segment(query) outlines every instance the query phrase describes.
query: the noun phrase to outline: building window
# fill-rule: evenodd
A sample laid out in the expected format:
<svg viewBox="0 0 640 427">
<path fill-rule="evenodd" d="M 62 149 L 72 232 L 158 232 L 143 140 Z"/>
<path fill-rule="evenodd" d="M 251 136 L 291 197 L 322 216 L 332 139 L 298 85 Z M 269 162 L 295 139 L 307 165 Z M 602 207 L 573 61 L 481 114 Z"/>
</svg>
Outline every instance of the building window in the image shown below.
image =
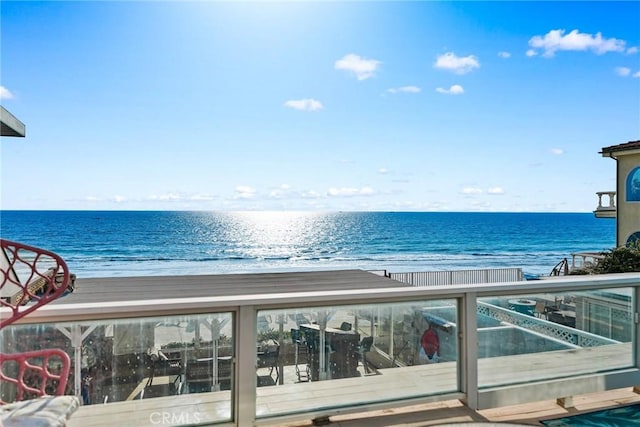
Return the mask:
<svg viewBox="0 0 640 427">
<path fill-rule="evenodd" d="M 640 231 L 637 231 L 630 235 L 626 242 L 626 246 L 639 245 L 640 245 Z"/>
<path fill-rule="evenodd" d="M 640 167 L 635 167 L 629 174 L 627 178 L 626 187 L 626 201 L 640 201 Z"/>
</svg>

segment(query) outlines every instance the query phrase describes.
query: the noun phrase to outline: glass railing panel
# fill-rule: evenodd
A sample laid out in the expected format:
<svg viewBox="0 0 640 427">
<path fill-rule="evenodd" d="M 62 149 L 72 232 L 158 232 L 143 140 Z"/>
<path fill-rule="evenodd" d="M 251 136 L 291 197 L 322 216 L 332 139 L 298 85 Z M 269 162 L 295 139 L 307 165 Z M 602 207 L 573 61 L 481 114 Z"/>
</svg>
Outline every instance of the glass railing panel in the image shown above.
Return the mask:
<svg viewBox="0 0 640 427">
<path fill-rule="evenodd" d="M 569 377 L 604 372 L 634 366 L 632 344 L 634 339 L 633 306 L 634 295 L 633 288 L 607 289 L 478 298 L 478 387 L 490 387 Z"/>
<path fill-rule="evenodd" d="M 47 348 L 61 349 L 69 355 L 71 362 L 66 394 L 79 395 L 84 406 L 89 406 L 117 421 L 118 417 L 135 417 L 137 420 L 127 419 L 128 424 L 140 421 L 139 425 L 157 424 L 169 420 L 172 425 L 220 422 L 231 420 L 234 351 L 233 314 L 223 313 L 155 317 L 34 325 L 16 325 L 2 329 L 0 351 L 11 354 Z M 11 393 L 10 387 L 3 383 L 2 390 L 3 396 Z"/>
<path fill-rule="evenodd" d="M 455 299 L 432 301 L 418 301 L 364 305 L 352 305 L 260 311 L 257 318 L 258 337 L 256 347 L 257 384 L 256 417 L 262 418 L 392 401 L 454 392 L 458 392 L 457 363 L 457 304 Z"/>
</svg>

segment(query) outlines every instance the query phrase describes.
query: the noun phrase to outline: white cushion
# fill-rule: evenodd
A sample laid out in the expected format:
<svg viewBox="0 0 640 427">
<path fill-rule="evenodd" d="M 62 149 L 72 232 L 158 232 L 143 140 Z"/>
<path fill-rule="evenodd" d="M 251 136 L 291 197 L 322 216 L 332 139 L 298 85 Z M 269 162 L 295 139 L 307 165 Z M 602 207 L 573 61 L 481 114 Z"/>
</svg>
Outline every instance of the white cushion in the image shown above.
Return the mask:
<svg viewBox="0 0 640 427">
<path fill-rule="evenodd" d="M 80 403 L 78 398 L 74 396 L 47 396 L 45 397 L 23 401 L 0 406 L 0 425 L 6 427 L 64 427 L 71 414 L 79 407 Z"/>
</svg>

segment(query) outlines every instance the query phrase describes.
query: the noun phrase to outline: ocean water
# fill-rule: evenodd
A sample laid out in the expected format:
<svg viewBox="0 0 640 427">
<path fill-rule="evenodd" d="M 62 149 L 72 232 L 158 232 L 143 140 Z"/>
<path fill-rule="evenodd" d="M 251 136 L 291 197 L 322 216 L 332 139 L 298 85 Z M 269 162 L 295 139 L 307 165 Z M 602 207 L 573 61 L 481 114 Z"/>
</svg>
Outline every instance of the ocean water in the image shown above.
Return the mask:
<svg viewBox="0 0 640 427">
<path fill-rule="evenodd" d="M 113 277 L 151 275 L 178 275 L 347 269 L 383 270 L 399 272 L 519 267 L 528 275 L 547 275 L 560 260 L 574 252 L 607 250 L 615 246 L 615 220 L 595 219 L 592 213 L 457 213 L 345 212 L 323 213 L 287 212 L 81 211 L 0 211 L 0 237 L 55 251 L 64 258 L 72 272 L 79 277 Z"/>
</svg>

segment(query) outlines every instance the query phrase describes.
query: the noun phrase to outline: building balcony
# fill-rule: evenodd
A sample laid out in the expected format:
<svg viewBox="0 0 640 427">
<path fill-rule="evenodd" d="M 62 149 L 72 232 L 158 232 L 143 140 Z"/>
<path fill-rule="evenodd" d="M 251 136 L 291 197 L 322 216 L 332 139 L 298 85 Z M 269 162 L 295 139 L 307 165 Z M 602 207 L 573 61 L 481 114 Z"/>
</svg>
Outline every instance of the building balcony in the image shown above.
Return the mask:
<svg viewBox="0 0 640 427">
<path fill-rule="evenodd" d="M 606 191 L 604 192 L 597 192 L 598 200 L 598 206 L 594 211 L 594 215 L 598 218 L 616 218 L 616 210 L 617 212 L 615 197 L 616 199 L 616 191 Z M 608 200 L 608 204 L 603 205 L 603 196 Z"/>
<path fill-rule="evenodd" d="M 222 425 L 245 426 L 301 423 L 369 411 L 454 401 L 468 414 L 481 414 L 502 407 L 556 399 L 570 403 L 573 396 L 627 389 L 640 383 L 639 331 L 637 291 L 640 286 L 640 273 L 470 285 L 414 286 L 371 273 L 355 271 L 245 275 L 78 279 L 74 292 L 3 329 L 0 350 L 8 354 L 41 347 L 65 349 L 74 363 L 68 393 L 78 396 L 84 404 L 71 416 L 68 426 Z M 421 345 L 426 330 L 432 330 L 431 352 Z M 0 390 L 5 396 L 12 391 L 4 387 Z"/>
</svg>

